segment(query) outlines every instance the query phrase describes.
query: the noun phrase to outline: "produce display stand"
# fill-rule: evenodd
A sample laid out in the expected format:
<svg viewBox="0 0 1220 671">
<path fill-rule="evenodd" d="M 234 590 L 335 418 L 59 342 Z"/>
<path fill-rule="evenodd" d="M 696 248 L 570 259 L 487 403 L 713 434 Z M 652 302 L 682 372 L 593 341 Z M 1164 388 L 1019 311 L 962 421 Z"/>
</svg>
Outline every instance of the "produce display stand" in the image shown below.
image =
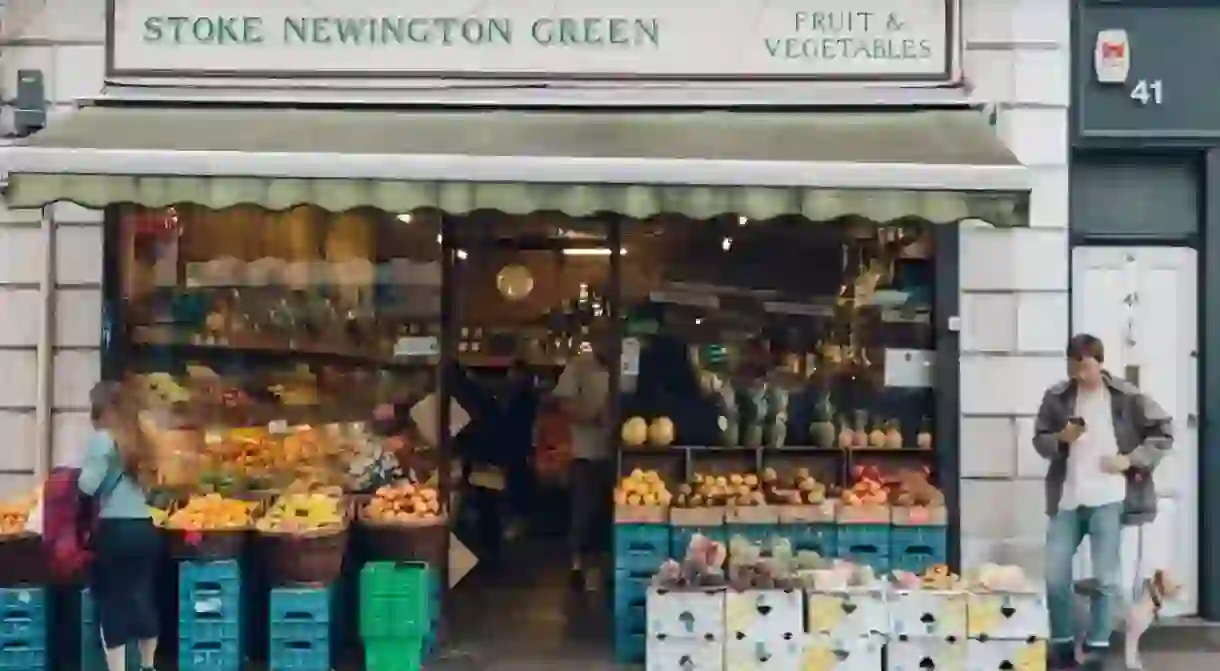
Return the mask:
<svg viewBox="0 0 1220 671">
<path fill-rule="evenodd" d="M 646 621 L 643 658 L 650 669 L 691 668 L 726 670 L 762 668 L 867 671 L 906 669 L 1044 669 L 1048 642 L 1046 596 L 1032 589 L 1019 567 L 998 567 L 980 570 L 967 581 L 934 569 L 920 576 L 906 575 L 887 580 L 860 566 L 840 564 L 805 570 L 788 569 L 782 577 L 769 573 L 769 585 L 739 581 L 743 574 L 730 569 L 727 586 L 722 575 L 695 572 L 695 563 L 664 569 L 645 593 Z M 1017 580 L 996 581 L 1002 573 Z"/>
</svg>

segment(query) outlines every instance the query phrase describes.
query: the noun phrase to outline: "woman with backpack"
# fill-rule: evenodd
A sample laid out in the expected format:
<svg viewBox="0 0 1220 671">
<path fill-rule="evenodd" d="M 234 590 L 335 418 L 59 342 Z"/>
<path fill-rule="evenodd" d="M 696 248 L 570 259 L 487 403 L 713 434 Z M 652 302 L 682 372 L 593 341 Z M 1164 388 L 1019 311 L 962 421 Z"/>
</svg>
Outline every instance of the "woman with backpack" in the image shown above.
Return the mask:
<svg viewBox="0 0 1220 671">
<path fill-rule="evenodd" d="M 90 549 L 93 554 L 88 581 L 100 624 L 108 671 L 126 671 L 126 645 L 133 643 L 138 645 L 141 670 L 153 670 L 159 625 L 156 609 L 155 574 L 160 553 L 159 536 L 152 522 L 145 494 L 138 479 L 141 457 L 140 442 L 134 424 L 134 414 L 124 409 L 122 387 L 115 382 L 100 382 L 91 391 L 91 413 L 94 429 L 88 441 L 78 480 L 80 492 L 93 499 L 98 511 L 97 525 L 90 539 Z"/>
</svg>

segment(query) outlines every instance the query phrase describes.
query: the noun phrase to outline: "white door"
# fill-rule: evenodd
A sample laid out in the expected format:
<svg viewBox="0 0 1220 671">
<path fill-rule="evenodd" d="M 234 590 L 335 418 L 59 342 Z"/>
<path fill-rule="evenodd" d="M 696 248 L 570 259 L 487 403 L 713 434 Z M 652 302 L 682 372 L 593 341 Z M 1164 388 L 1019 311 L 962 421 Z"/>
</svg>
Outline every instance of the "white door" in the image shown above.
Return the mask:
<svg viewBox="0 0 1220 671">
<path fill-rule="evenodd" d="M 1194 249 L 1155 247 L 1076 247 L 1072 254 L 1072 332 L 1099 336 L 1105 346 L 1105 367 L 1116 376 L 1131 377 L 1174 418 L 1175 448 L 1158 469 L 1155 476 L 1159 499 L 1157 521 L 1140 529 L 1125 529 L 1122 560 L 1124 589 L 1135 584 L 1137 562 L 1142 577 L 1161 567 L 1184 584 L 1183 598 L 1166 606 L 1165 615 L 1187 615 L 1196 613 L 1198 592 L 1198 422 L 1197 261 Z M 1090 575 L 1087 542 L 1077 558 L 1078 577 Z"/>
</svg>

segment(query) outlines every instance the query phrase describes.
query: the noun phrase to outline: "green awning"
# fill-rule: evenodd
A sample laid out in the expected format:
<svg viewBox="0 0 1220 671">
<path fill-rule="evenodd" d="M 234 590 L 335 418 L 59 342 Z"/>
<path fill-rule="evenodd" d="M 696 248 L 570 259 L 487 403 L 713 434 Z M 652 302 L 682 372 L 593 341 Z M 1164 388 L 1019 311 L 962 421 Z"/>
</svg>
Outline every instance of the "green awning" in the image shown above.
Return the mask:
<svg viewBox="0 0 1220 671">
<path fill-rule="evenodd" d="M 759 219 L 795 214 L 819 221 L 852 214 L 881 222 L 910 217 L 941 223 L 973 218 L 1004 226 L 1025 224 L 1028 199 L 1028 174 L 996 136 L 981 114 L 971 110 L 846 113 L 782 113 L 420 112 L 88 107 L 6 150 L 8 207 L 34 207 L 65 199 L 89 207 L 131 202 L 152 207 L 191 202 L 215 208 L 247 203 L 278 210 L 309 202 L 336 212 L 366 205 L 397 213 L 428 207 L 459 214 L 488 208 L 516 214 L 555 209 L 577 217 L 608 211 L 639 218 L 667 212 L 702 218 L 731 213 Z"/>
</svg>

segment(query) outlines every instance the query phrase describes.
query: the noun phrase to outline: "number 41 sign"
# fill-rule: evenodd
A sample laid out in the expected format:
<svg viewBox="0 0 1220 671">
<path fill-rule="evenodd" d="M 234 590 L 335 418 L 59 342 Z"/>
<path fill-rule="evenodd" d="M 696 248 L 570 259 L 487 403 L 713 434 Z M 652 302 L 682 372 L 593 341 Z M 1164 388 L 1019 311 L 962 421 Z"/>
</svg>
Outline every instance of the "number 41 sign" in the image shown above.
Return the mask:
<svg viewBox="0 0 1220 671">
<path fill-rule="evenodd" d="M 1098 32 L 1094 50 L 1094 68 L 1098 83 L 1104 84 L 1127 85 L 1131 64 L 1132 49 L 1127 31 L 1120 29 L 1107 29 Z M 1162 79 L 1138 79 L 1129 90 L 1129 97 L 1142 106 L 1162 104 L 1164 95 Z"/>
</svg>

